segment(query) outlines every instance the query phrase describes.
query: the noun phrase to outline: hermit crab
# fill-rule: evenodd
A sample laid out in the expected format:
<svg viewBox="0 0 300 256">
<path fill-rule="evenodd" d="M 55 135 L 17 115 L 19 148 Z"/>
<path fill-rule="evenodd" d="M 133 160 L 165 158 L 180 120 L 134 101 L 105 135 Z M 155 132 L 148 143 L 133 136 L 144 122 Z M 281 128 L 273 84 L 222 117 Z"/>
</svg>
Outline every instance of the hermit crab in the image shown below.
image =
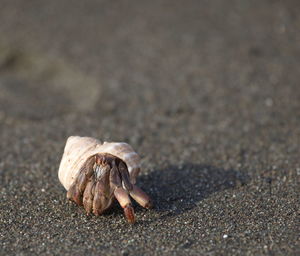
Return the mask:
<svg viewBox="0 0 300 256">
<path fill-rule="evenodd" d="M 106 142 L 102 143 L 96 139 L 88 137 L 72 136 L 68 138 L 58 172 L 59 180 L 67 191 L 67 198 L 73 201 L 78 205 L 83 206 L 88 214 L 92 213 L 97 216 L 100 215 L 111 206 L 115 198 L 124 210 L 124 214 L 129 223 L 135 223 L 135 216 L 129 195 L 138 203 L 145 208 L 152 208 L 152 203 L 150 197 L 143 191 L 135 185 L 136 178 L 140 170 L 140 158 L 129 144 L 120 142 Z"/>
</svg>

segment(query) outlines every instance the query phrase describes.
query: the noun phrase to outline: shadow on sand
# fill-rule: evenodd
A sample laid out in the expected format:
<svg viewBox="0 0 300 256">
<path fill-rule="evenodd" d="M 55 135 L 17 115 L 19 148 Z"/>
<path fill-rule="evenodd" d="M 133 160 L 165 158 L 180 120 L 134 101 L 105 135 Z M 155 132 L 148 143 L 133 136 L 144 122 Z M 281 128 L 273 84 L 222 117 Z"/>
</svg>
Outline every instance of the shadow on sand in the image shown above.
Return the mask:
<svg viewBox="0 0 300 256">
<path fill-rule="evenodd" d="M 207 165 L 190 164 L 186 164 L 182 166 L 170 166 L 161 170 L 156 170 L 145 176 L 140 176 L 138 180 L 138 185 L 152 197 L 155 204 L 155 210 L 159 212 L 166 212 L 168 216 L 177 215 L 195 207 L 197 203 L 212 194 L 216 192 L 245 185 L 249 182 L 249 177 L 245 174 L 232 169 L 226 170 Z"/>
</svg>

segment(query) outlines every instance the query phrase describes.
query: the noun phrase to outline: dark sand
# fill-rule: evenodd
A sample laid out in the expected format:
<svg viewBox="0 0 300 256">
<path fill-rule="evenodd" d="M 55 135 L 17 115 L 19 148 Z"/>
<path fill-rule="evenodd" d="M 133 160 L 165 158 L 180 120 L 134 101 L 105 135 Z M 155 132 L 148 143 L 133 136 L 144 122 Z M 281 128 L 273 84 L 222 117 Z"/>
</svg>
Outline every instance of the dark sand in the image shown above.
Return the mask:
<svg viewBox="0 0 300 256">
<path fill-rule="evenodd" d="M 299 228 L 298 224 L 300 163 L 299 158 L 300 122 L 300 4 L 298 0 L 277 1 L 268 0 L 144 1 L 140 0 L 120 1 L 2 0 L 0 10 L 0 240 L 0 255 L 299 255 Z M 146 210 L 135 204 L 137 223 L 131 227 L 125 222 L 121 208 L 116 206 L 102 217 L 86 216 L 83 209 L 67 202 L 64 190 L 57 178 L 57 172 L 65 141 L 69 135 L 93 136 L 103 140 L 124 141 L 130 143 L 143 158 L 143 171 L 137 183 L 154 198 L 156 209 Z"/>
</svg>

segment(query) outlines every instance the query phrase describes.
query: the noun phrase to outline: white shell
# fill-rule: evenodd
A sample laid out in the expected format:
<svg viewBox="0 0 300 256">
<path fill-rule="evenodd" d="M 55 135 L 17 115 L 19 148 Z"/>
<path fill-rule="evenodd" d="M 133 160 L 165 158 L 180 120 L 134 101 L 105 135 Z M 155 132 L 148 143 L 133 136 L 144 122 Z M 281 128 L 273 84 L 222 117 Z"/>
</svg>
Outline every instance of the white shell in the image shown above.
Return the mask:
<svg viewBox="0 0 300 256">
<path fill-rule="evenodd" d="M 132 148 L 129 144 L 121 142 L 105 142 L 102 144 L 99 140 L 89 137 L 71 136 L 67 140 L 58 173 L 59 179 L 67 191 L 71 185 L 76 177 L 81 167 L 88 158 L 93 155 L 99 153 L 108 153 L 117 157 L 124 161 L 127 165 L 131 180 L 134 185 L 135 179 L 138 174 L 140 167 L 140 158 L 136 152 Z"/>
</svg>

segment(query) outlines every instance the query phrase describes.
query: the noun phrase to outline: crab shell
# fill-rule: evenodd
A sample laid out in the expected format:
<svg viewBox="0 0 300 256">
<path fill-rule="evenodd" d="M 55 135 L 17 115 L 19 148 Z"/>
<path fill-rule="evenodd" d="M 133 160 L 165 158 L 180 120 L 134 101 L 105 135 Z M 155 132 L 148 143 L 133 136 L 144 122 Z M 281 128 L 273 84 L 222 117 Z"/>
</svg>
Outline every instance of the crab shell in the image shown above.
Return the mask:
<svg viewBox="0 0 300 256">
<path fill-rule="evenodd" d="M 140 170 L 140 158 L 136 152 L 132 148 L 129 144 L 121 142 L 107 142 L 101 143 L 99 140 L 89 137 L 72 136 L 68 138 L 60 165 L 58 173 L 59 179 L 63 186 L 68 190 L 75 179 L 80 169 L 84 163 L 89 157 L 98 153 L 107 153 L 115 156 L 119 158 L 125 162 L 127 166 L 130 175 L 131 183 L 135 184 L 136 178 Z"/>
</svg>

